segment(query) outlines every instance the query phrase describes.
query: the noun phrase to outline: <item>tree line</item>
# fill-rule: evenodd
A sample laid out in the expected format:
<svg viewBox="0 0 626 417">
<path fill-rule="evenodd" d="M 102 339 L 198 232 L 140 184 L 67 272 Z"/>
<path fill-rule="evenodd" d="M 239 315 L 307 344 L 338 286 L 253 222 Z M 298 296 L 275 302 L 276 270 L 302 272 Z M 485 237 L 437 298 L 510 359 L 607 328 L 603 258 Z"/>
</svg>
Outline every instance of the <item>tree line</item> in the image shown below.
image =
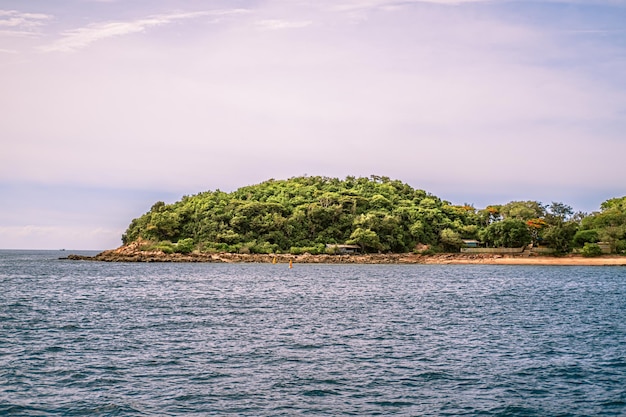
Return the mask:
<svg viewBox="0 0 626 417">
<path fill-rule="evenodd" d="M 193 250 L 248 253 L 326 253 L 328 244 L 356 244 L 365 252 L 458 251 L 466 239 L 474 239 L 489 247 L 520 247 L 531 243 L 548 247 L 559 253 L 568 253 L 574 248 L 583 248 L 592 252 L 597 251 L 597 242 L 608 242 L 612 252 L 619 253 L 626 251 L 626 197 L 610 199 L 601 204 L 600 211 L 589 214 L 574 211 L 570 206 L 557 202 L 546 205 L 536 201 L 512 201 L 503 205 L 491 205 L 479 210 L 468 204 L 456 205 L 400 181 L 381 176 L 334 178 L 315 176 L 305 176 L 281 180 L 273 179 L 228 193 L 217 190 L 184 197 L 173 204 L 155 203 L 148 212 L 132 221 L 122 237 L 124 245 L 142 239 L 149 248 L 185 252 Z"/>
</svg>

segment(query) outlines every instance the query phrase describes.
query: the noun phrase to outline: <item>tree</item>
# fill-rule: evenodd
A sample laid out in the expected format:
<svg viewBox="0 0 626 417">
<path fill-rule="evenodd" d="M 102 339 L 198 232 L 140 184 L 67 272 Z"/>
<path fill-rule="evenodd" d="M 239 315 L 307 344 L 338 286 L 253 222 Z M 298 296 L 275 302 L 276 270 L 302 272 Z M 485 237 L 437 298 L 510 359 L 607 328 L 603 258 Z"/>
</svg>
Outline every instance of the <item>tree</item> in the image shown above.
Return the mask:
<svg viewBox="0 0 626 417">
<path fill-rule="evenodd" d="M 440 241 L 446 251 L 458 251 L 463 245 L 463 241 L 460 236 L 459 233 L 449 228 L 444 228 L 440 233 Z"/>
<path fill-rule="evenodd" d="M 518 219 L 505 219 L 491 224 L 480 232 L 479 235 L 480 239 L 487 244 L 494 247 L 519 247 L 527 245 L 531 242 L 531 235 L 525 222 Z"/>
<path fill-rule="evenodd" d="M 502 220 L 502 217 L 500 211 L 503 206 L 495 205 L 491 205 L 483 209 L 478 211 L 477 215 L 479 220 L 479 224 L 486 227 L 492 223 Z"/>
<path fill-rule="evenodd" d="M 602 250 L 598 244 L 596 243 L 585 243 L 584 246 L 581 251 L 581 254 L 586 257 L 593 257 L 602 255 Z"/>
<path fill-rule="evenodd" d="M 227 193 L 217 190 L 184 197 L 173 205 L 158 201 L 146 213 L 131 221 L 122 238 L 125 245 L 140 239 L 173 242 L 191 239 L 199 249 L 236 251 L 244 247 L 251 251 L 288 250 L 295 248 L 306 250 L 330 243 L 358 242 L 365 251 L 381 251 L 404 252 L 413 250 L 418 243 L 442 246 L 453 251 L 459 246 L 459 238 L 480 238 L 491 246 L 519 247 L 530 240 L 542 239 L 560 250 L 567 250 L 572 230 L 580 223 L 582 230 L 595 230 L 599 239 L 611 243 L 613 250 L 626 249 L 626 197 L 608 200 L 602 204 L 602 211 L 586 217 L 572 215 L 569 206 L 553 202 L 549 214 L 540 203 L 531 201 L 513 201 L 503 206 L 493 205 L 479 211 L 469 204 L 456 206 L 422 190 L 383 176 L 339 179 L 316 176 L 304 176 L 281 180 L 270 180 Z M 579 237 L 579 245 L 591 239 Z"/>
<path fill-rule="evenodd" d="M 369 229 L 363 229 L 359 227 L 350 235 L 350 238 L 347 243 L 352 244 L 356 244 L 360 246 L 363 252 L 376 251 L 380 250 L 382 247 L 378 235 L 373 231 Z"/>
<path fill-rule="evenodd" d="M 544 218 L 547 226 L 543 231 L 541 236 L 544 242 L 548 247 L 553 249 L 558 253 L 563 254 L 567 253 L 571 250 L 573 238 L 579 228 L 577 222 L 570 220 L 574 212 L 571 207 L 562 203 L 553 202 L 549 207 L 549 211 Z"/>
<path fill-rule="evenodd" d="M 179 221 L 179 217 L 177 213 L 165 210 L 152 213 L 150 217 L 150 220 L 145 230 L 145 234 L 147 238 L 159 241 L 164 240 L 170 240 L 178 235 Z"/>
<path fill-rule="evenodd" d="M 562 203 L 557 202 L 553 202 L 549 207 L 549 213 L 545 216 L 549 224 L 551 219 L 557 219 L 562 222 L 566 221 L 574 214 L 572 207 L 569 206 Z"/>
<path fill-rule="evenodd" d="M 587 243 L 597 243 L 599 240 L 598 230 L 592 229 L 590 230 L 578 230 L 573 238 L 573 243 L 575 247 L 583 247 Z"/>
<path fill-rule="evenodd" d="M 542 230 L 548 226 L 544 219 L 538 218 L 534 218 L 526 221 L 528 227 L 531 234 L 532 242 L 533 244 L 537 244 Z"/>
<path fill-rule="evenodd" d="M 626 250 L 626 195 L 625 197 L 609 199 L 601 204 L 601 211 L 598 213 L 594 213 L 582 219 L 581 226 L 581 230 L 596 230 L 599 240 L 609 243 L 612 252 L 620 252 Z"/>
<path fill-rule="evenodd" d="M 574 223 L 568 222 L 561 224 L 548 227 L 543 233 L 542 237 L 544 242 L 549 248 L 554 249 L 557 253 L 564 254 L 570 252 L 572 245 L 572 239 L 576 233 L 578 226 Z"/>
<path fill-rule="evenodd" d="M 544 216 L 545 212 L 545 208 L 540 202 L 534 201 L 511 201 L 500 208 L 500 213 L 504 219 L 512 219 L 529 220 L 533 218 L 540 218 Z"/>
</svg>

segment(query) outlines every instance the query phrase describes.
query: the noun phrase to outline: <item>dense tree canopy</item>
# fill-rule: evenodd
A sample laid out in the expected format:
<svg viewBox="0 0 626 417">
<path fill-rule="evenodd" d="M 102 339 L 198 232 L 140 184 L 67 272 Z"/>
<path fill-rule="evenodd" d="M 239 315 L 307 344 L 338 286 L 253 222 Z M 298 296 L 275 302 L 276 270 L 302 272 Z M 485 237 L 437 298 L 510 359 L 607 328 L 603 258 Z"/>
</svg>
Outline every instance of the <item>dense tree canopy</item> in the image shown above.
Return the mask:
<svg viewBox="0 0 626 417">
<path fill-rule="evenodd" d="M 575 238 L 582 235 L 588 238 L 582 242 L 594 243 L 598 241 L 603 241 L 609 244 L 613 252 L 621 252 L 626 251 L 626 197 L 616 198 L 608 200 L 601 204 L 601 211 L 590 216 L 584 217 L 581 221 L 580 231 L 575 236 Z"/>
<path fill-rule="evenodd" d="M 572 247 L 607 239 L 616 250 L 620 249 L 626 233 L 626 198 L 608 200 L 602 206 L 602 211 L 589 216 L 573 215 L 571 208 L 561 203 L 553 203 L 548 207 L 534 201 L 514 201 L 504 205 L 493 205 L 479 211 L 469 204 L 454 205 L 422 190 L 416 189 L 400 181 L 378 176 L 343 179 L 305 176 L 281 180 L 269 180 L 257 185 L 243 187 L 230 193 L 215 190 L 184 197 L 173 204 L 155 203 L 148 212 L 132 221 L 122 238 L 125 244 L 141 239 L 152 242 L 161 248 L 172 247 L 180 251 L 194 250 L 268 253 L 281 252 L 300 253 L 306 251 L 313 253 L 324 252 L 327 244 L 357 244 L 366 252 L 406 252 L 425 245 L 441 250 L 456 251 L 463 245 L 463 239 L 480 239 L 487 246 L 522 246 L 532 242 L 546 244 L 560 252 L 566 252 Z"/>
</svg>

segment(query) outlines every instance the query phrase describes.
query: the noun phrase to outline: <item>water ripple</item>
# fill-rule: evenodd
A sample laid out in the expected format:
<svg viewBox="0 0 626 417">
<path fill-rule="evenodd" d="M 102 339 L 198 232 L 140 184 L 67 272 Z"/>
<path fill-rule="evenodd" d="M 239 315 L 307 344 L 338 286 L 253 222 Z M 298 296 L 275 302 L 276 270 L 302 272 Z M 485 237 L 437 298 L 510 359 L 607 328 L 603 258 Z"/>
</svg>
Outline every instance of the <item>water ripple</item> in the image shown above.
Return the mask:
<svg viewBox="0 0 626 417">
<path fill-rule="evenodd" d="M 291 271 L 280 265 L 147 264 L 108 264 L 60 261 L 54 252 L 0 252 L 1 283 L 0 308 L 0 415 L 170 415 L 331 415 L 485 415 L 490 416 L 564 415 L 626 415 L 626 268 L 558 267 L 323 265 L 296 265 Z"/>
</svg>

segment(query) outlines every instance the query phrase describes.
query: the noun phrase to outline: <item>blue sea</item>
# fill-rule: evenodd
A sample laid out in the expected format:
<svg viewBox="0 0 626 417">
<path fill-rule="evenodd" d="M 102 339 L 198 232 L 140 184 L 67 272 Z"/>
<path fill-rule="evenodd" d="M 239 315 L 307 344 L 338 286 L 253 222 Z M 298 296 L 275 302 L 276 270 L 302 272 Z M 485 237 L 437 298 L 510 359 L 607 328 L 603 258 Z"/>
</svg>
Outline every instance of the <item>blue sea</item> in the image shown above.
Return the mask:
<svg viewBox="0 0 626 417">
<path fill-rule="evenodd" d="M 59 260 L 71 252 L 39 251 L 0 251 L 0 415 L 25 416 L 195 416 L 464 416 L 581 416 L 626 415 L 626 267 L 502 266 L 474 265 L 354 265 L 270 264 L 172 264 L 106 263 Z"/>
</svg>

